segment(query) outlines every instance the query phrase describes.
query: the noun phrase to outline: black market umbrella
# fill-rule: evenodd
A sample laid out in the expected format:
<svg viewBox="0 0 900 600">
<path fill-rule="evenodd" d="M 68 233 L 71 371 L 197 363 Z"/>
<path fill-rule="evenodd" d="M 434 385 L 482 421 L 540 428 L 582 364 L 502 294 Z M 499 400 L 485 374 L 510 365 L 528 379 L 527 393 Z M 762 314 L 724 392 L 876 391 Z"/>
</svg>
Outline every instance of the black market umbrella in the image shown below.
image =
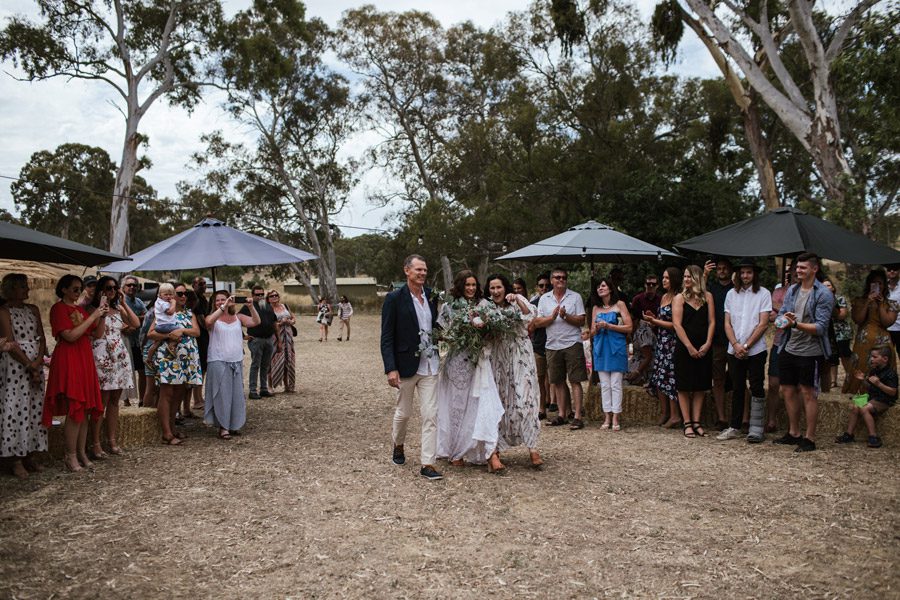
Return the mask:
<svg viewBox="0 0 900 600">
<path fill-rule="evenodd" d="M 596 221 L 591 220 L 583 224 L 571 227 L 567 231 L 501 256 L 497 260 L 515 260 L 536 263 L 607 262 L 612 263 L 633 263 L 662 258 L 682 258 L 677 254 L 620 232 Z"/>
<path fill-rule="evenodd" d="M 107 263 L 113 260 L 128 260 L 127 258 L 83 244 L 6 222 L 0 222 L 0 257 L 15 260 L 22 260 L 91 266 Z"/>
<path fill-rule="evenodd" d="M 675 244 L 679 249 L 728 256 L 791 256 L 811 251 L 821 257 L 850 264 L 883 264 L 900 263 L 900 252 L 822 219 L 790 207 L 782 207 L 760 215 Z"/>
<path fill-rule="evenodd" d="M 223 266 L 254 266 L 293 263 L 316 259 L 316 255 L 246 232 L 228 226 L 221 221 L 213 218 L 206 218 L 189 229 L 131 255 L 128 262 L 114 262 L 103 267 L 103 271 L 115 273 L 134 271 L 173 271 L 211 268 L 215 285 L 215 268 Z"/>
</svg>

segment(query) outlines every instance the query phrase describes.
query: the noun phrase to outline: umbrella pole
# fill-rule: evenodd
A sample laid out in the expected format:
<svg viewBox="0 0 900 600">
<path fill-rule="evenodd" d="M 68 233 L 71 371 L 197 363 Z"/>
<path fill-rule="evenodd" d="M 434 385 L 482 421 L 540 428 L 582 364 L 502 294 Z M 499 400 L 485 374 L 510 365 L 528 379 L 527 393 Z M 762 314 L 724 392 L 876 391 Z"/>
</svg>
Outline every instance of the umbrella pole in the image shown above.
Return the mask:
<svg viewBox="0 0 900 600">
<path fill-rule="evenodd" d="M 213 294 L 215 294 L 216 288 L 216 268 L 212 266 L 211 270 L 212 276 L 212 290 Z"/>
</svg>

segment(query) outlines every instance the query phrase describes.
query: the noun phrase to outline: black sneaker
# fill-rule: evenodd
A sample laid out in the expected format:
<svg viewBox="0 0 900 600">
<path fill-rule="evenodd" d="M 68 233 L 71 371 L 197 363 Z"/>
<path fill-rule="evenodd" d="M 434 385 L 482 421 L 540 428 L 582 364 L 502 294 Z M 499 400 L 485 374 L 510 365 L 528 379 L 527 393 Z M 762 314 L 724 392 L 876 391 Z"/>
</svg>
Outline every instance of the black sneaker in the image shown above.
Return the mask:
<svg viewBox="0 0 900 600">
<path fill-rule="evenodd" d="M 392 462 L 397 465 L 401 465 L 405 464 L 405 457 L 403 444 L 398 446 L 394 446 L 392 458 Z"/>
<path fill-rule="evenodd" d="M 804 437 L 802 437 L 799 442 L 794 452 L 808 452 L 816 450 L 816 443 Z"/>
<path fill-rule="evenodd" d="M 427 479 L 434 481 L 443 479 L 442 474 L 437 471 L 430 465 L 425 465 L 420 469 L 420 474 Z"/>
<path fill-rule="evenodd" d="M 787 445 L 798 445 L 802 438 L 799 436 L 793 436 L 788 432 L 783 436 L 772 441 L 774 444 Z"/>
<path fill-rule="evenodd" d="M 273 394 L 266 390 L 264 390 L 259 393 L 260 397 L 273 397 Z"/>
<path fill-rule="evenodd" d="M 250 392 L 249 394 L 249 398 L 252 399 L 260 399 L 260 395 L 258 393 L 254 392 Z"/>
<path fill-rule="evenodd" d="M 835 439 L 835 443 L 840 444 L 846 444 L 853 443 L 855 440 L 854 435 L 849 433 L 845 432 Z"/>
<path fill-rule="evenodd" d="M 877 436 L 869 436 L 868 439 L 868 444 L 867 444 L 869 448 L 878 448 L 882 447 L 882 443 L 881 439 Z"/>
</svg>

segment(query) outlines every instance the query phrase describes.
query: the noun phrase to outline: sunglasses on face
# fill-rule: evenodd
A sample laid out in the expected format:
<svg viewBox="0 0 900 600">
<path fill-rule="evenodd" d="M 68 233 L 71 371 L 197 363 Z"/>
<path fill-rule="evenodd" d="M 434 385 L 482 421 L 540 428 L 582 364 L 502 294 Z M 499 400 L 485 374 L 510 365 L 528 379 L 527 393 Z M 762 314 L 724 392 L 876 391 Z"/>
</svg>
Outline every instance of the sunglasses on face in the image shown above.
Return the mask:
<svg viewBox="0 0 900 600">
<path fill-rule="evenodd" d="M 262 293 L 254 293 L 253 296 L 256 297 L 261 297 L 265 295 Z"/>
<path fill-rule="evenodd" d="M 647 286 L 657 286 L 657 282 L 655 281 L 648 281 L 644 283 Z"/>
<path fill-rule="evenodd" d="M 107 286 L 103 289 L 106 291 L 118 291 L 120 287 L 116 286 Z"/>
<path fill-rule="evenodd" d="M 127 283 L 122 286 L 126 288 L 136 287 L 138 285 L 134 283 Z"/>
<path fill-rule="evenodd" d="M 70 290 L 74 293 L 79 293 L 83 290 L 82 289 L 81 287 L 77 287 L 73 288 L 70 288 Z"/>
<path fill-rule="evenodd" d="M 183 297 L 186 296 L 186 292 L 184 291 L 177 291 L 176 290 L 175 295 L 179 297 Z"/>
<path fill-rule="evenodd" d="M 274 299 L 279 298 L 279 296 L 278 294 L 274 294 L 269 296 L 268 295 L 268 299 Z"/>
</svg>

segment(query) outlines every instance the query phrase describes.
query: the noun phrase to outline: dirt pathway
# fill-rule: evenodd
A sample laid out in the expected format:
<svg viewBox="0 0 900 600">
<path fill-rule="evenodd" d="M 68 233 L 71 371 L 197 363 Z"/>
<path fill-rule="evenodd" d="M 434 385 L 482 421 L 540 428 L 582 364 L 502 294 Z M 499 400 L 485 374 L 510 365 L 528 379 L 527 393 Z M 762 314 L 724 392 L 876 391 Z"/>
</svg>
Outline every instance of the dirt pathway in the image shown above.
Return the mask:
<svg viewBox="0 0 900 600">
<path fill-rule="evenodd" d="M 193 422 L 185 446 L 134 449 L 86 474 L 66 475 L 56 465 L 28 481 L 0 478 L 0 597 L 27 598 L 223 598 L 568 597 L 638 596 L 643 597 L 898 597 L 900 492 L 895 468 L 900 450 L 837 447 L 826 441 L 821 451 L 798 456 L 773 444 L 718 443 L 710 438 L 688 441 L 675 432 L 629 427 L 618 433 L 600 431 L 594 423 L 578 433 L 544 428 L 541 444 L 548 467 L 540 473 L 529 469 L 524 449 L 504 456 L 511 473 L 500 478 L 477 468 L 444 468 L 446 480 L 432 483 L 417 476 L 418 435 L 409 438 L 406 467 L 391 465 L 389 436 L 393 397 L 381 373 L 376 316 L 354 317 L 354 341 L 318 343 L 314 322 L 306 317 L 297 340 L 299 393 L 251 402 L 245 435 L 226 443 L 215 438 L 213 431 Z"/>
</svg>

